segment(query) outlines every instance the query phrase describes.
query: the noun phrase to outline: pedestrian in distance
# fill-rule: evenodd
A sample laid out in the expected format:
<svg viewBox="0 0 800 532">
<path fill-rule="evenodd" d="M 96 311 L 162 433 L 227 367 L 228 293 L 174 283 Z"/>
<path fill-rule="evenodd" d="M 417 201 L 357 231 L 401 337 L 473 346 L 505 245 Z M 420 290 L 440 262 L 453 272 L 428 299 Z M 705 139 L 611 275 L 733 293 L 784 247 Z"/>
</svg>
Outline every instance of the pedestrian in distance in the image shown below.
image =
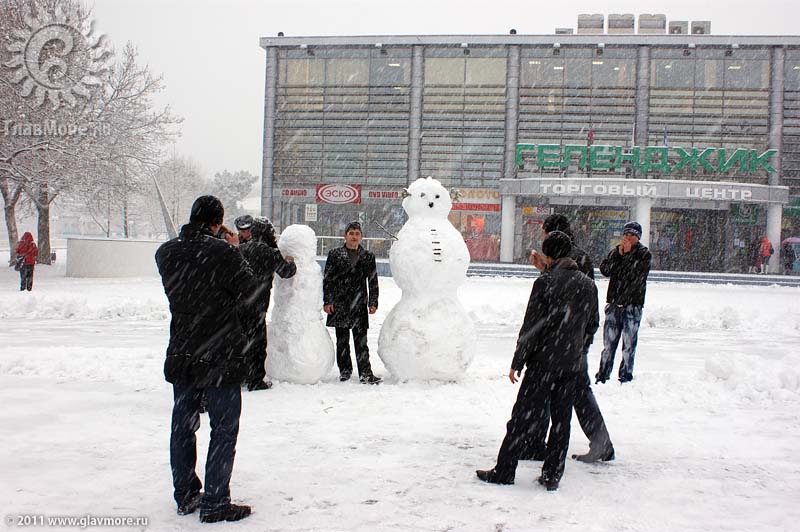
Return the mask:
<svg viewBox="0 0 800 532">
<path fill-rule="evenodd" d="M 553 231 L 543 241 L 542 250 L 545 269 L 533 284 L 508 377 L 512 384 L 517 382 L 523 369 L 526 368 L 499 453 L 495 467 L 489 470 L 476 470 L 477 477 L 484 482 L 499 484 L 513 484 L 520 455 L 526 440 L 542 412 L 545 402 L 550 404 L 551 426 L 539 482 L 549 491 L 557 490 L 564 472 L 570 434 L 570 425 L 578 375 L 586 370 L 586 358 L 584 354 L 599 325 L 597 291 L 593 281 L 578 270 L 578 265 L 569 255 L 572 248 L 571 238 L 563 232 Z"/>
<path fill-rule="evenodd" d="M 323 310 L 328 315 L 326 325 L 336 329 L 336 359 L 340 374 L 340 382 L 348 381 L 352 374 L 352 364 L 349 342 L 351 330 L 360 382 L 367 384 L 378 384 L 383 380 L 374 375 L 371 368 L 367 338 L 369 323 L 369 316 L 377 311 L 378 305 L 379 289 L 375 258 L 373 254 L 361 246 L 363 232 L 360 222 L 351 222 L 346 227 L 344 233 L 345 242 L 343 246 L 330 250 L 325 265 L 323 284 Z"/>
<path fill-rule="evenodd" d="M 159 247 L 155 257 L 171 312 L 170 334 L 164 367 L 165 379 L 172 384 L 174 400 L 171 426 L 170 455 L 174 492 L 178 515 L 192 514 L 199 508 L 201 522 L 237 521 L 250 515 L 251 507 L 231 503 L 230 488 L 241 410 L 241 386 L 247 375 L 244 353 L 247 339 L 239 317 L 240 304 L 257 289 L 256 279 L 238 249 L 238 236 L 227 231 L 225 240 L 216 237 L 222 227 L 224 207 L 215 196 L 200 196 L 192 205 L 189 223 L 182 227 L 178 236 Z M 195 433 L 200 425 L 200 409 L 202 396 L 206 398 L 211 430 L 205 469 L 205 492 L 195 471 L 197 456 Z"/>
<path fill-rule="evenodd" d="M 647 278 L 650 270 L 652 258 L 649 249 L 640 242 L 643 227 L 638 223 L 634 221 L 624 224 L 622 240 L 601 263 L 600 272 L 610 279 L 607 291 L 603 336 L 604 348 L 602 352 L 599 371 L 596 375 L 596 382 L 605 383 L 610 377 L 613 368 L 615 354 L 621 338 L 622 344 L 622 360 L 619 367 L 619 382 L 624 383 L 633 380 L 634 359 L 638 341 L 638 334 L 645 298 Z"/>
<path fill-rule="evenodd" d="M 34 270 L 39 251 L 31 233 L 26 231 L 15 247 L 16 259 L 15 267 L 20 272 L 20 291 L 31 291 L 33 284 Z"/>
</svg>

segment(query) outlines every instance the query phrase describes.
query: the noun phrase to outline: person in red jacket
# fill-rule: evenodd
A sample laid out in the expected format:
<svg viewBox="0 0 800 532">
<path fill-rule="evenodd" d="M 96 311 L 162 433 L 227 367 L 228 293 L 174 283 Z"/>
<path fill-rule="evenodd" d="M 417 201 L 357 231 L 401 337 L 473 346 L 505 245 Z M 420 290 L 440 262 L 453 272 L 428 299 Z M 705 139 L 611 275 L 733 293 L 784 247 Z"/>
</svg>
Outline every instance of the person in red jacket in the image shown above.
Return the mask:
<svg viewBox="0 0 800 532">
<path fill-rule="evenodd" d="M 774 249 L 771 243 L 766 235 L 762 238 L 761 242 L 760 259 L 761 257 L 760 269 L 762 274 L 768 273 L 769 264 L 770 256 L 774 253 Z"/>
<path fill-rule="evenodd" d="M 22 265 L 20 269 L 20 291 L 28 290 L 32 290 L 34 267 L 38 253 L 38 248 L 30 232 L 25 232 L 21 240 L 17 245 L 15 250 L 18 257 L 22 256 Z"/>
</svg>

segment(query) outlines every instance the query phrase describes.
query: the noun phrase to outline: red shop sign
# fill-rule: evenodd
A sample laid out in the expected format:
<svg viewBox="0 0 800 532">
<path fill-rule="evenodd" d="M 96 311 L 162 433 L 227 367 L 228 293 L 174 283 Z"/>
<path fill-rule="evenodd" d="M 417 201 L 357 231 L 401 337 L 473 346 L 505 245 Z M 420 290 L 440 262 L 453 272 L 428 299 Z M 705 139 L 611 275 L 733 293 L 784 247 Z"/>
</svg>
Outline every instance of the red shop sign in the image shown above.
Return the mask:
<svg viewBox="0 0 800 532">
<path fill-rule="evenodd" d="M 319 202 L 335 204 L 346 204 L 350 203 L 359 204 L 361 201 L 361 185 L 328 184 L 330 185 L 317 185 L 316 192 L 316 201 Z"/>
</svg>

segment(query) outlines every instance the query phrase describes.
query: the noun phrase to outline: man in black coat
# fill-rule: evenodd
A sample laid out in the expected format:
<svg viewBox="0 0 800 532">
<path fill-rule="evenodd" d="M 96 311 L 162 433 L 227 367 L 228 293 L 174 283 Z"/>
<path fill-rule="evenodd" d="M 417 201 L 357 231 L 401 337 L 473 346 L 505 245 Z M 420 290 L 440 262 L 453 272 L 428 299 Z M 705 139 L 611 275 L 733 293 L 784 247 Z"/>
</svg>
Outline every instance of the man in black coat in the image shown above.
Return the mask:
<svg viewBox="0 0 800 532">
<path fill-rule="evenodd" d="M 352 373 L 352 364 L 349 345 L 350 330 L 352 329 L 356 358 L 360 381 L 367 384 L 378 384 L 383 380 L 372 373 L 367 342 L 367 332 L 369 325 L 369 314 L 373 314 L 377 311 L 379 294 L 378 279 L 374 255 L 360 245 L 364 235 L 359 222 L 351 222 L 345 229 L 345 245 L 331 250 L 326 261 L 323 284 L 323 309 L 328 314 L 327 327 L 335 327 L 337 342 L 337 363 L 340 373 L 340 381 L 350 380 Z"/>
<path fill-rule="evenodd" d="M 234 521 L 249 516 L 251 507 L 230 503 L 230 487 L 241 409 L 241 386 L 246 374 L 243 355 L 246 339 L 238 314 L 241 302 L 255 290 L 255 278 L 237 249 L 238 239 L 235 235 L 226 236 L 226 241 L 213 236 L 220 230 L 224 213 L 222 203 L 214 196 L 201 196 L 192 205 L 189 224 L 183 226 L 178 237 L 159 246 L 155 258 L 171 311 L 170 335 L 164 368 L 166 380 L 173 384 L 174 400 L 171 431 L 170 455 L 175 497 L 179 515 L 192 514 L 199 506 L 201 522 Z M 195 432 L 199 427 L 201 398 L 205 394 L 212 432 L 206 464 L 205 493 L 201 493 L 202 484 L 195 472 L 197 455 Z"/>
<path fill-rule="evenodd" d="M 597 401 L 591 387 L 591 381 L 588 371 L 588 363 L 584 362 L 585 370 L 580 372 L 577 378 L 574 409 L 580 425 L 591 445 L 588 453 L 572 456 L 572 458 L 585 462 L 608 461 L 613 460 L 615 456 L 613 445 Z M 545 238 L 554 231 L 561 231 L 569 236 L 572 244 L 569 257 L 576 261 L 579 270 L 593 280 L 594 276 L 594 268 L 590 257 L 580 248 L 575 243 L 568 219 L 562 214 L 552 214 L 544 220 L 543 227 Z M 535 417 L 529 439 L 520 454 L 520 459 L 544 460 L 546 453 L 546 439 L 550 416 L 549 403 L 545 401 L 541 414 Z M 543 255 L 533 251 L 531 257 L 531 263 L 541 271 L 546 271 Z M 582 356 L 587 359 L 590 343 L 585 344 Z"/>
<path fill-rule="evenodd" d="M 549 402 L 552 422 L 539 483 L 551 491 L 556 490 L 563 474 L 569 441 L 571 418 L 577 378 L 581 371 L 586 371 L 586 358 L 583 354 L 599 325 L 597 294 L 593 281 L 579 271 L 576 262 L 570 257 L 571 241 L 568 235 L 554 230 L 544 241 L 542 247 L 546 265 L 545 271 L 534 283 L 519 336 L 509 375 L 510 382 L 516 383 L 523 368 L 527 367 L 507 428 L 507 433 L 499 451 L 496 465 L 493 469 L 475 471 L 481 481 L 499 484 L 513 484 L 520 453 L 536 417 L 542 412 L 544 403 Z"/>
<path fill-rule="evenodd" d="M 619 367 L 619 382 L 626 383 L 633 379 L 634 358 L 638 340 L 638 333 L 645 298 L 646 284 L 652 261 L 651 254 L 647 247 L 641 244 L 642 226 L 634 221 L 624 224 L 622 242 L 601 262 L 600 270 L 603 275 L 610 278 L 607 293 L 607 300 L 603 333 L 604 348 L 602 353 L 599 371 L 596 375 L 596 382 L 605 383 L 610 377 L 613 368 L 616 349 L 622 338 L 622 361 Z"/>
<path fill-rule="evenodd" d="M 266 375 L 265 364 L 267 353 L 267 339 L 266 316 L 269 304 L 274 273 L 283 278 L 289 278 L 295 275 L 297 269 L 291 256 L 283 257 L 277 246 L 274 228 L 268 219 L 260 217 L 251 220 L 247 229 L 249 240 L 240 246 L 241 252 L 257 279 L 258 287 L 251 297 L 243 305 L 242 316 L 248 343 L 245 355 L 247 367 L 247 386 L 249 391 L 265 390 L 272 386 L 271 382 L 265 380 Z"/>
</svg>

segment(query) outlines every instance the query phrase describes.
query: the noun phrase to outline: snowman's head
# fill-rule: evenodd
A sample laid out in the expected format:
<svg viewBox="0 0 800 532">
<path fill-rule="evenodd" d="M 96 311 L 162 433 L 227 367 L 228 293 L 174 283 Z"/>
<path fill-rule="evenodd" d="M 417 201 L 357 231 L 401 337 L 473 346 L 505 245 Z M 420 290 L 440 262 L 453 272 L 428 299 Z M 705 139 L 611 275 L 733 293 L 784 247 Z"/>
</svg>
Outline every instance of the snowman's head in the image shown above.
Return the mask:
<svg viewBox="0 0 800 532">
<path fill-rule="evenodd" d="M 402 204 L 404 209 L 410 218 L 421 217 L 446 218 L 452 207 L 452 201 L 449 192 L 443 187 L 439 181 L 430 177 L 424 178 L 419 178 L 410 185 L 407 190 L 408 196 L 403 200 Z"/>
<path fill-rule="evenodd" d="M 278 243 L 278 247 L 283 256 L 291 256 L 300 261 L 307 258 L 314 258 L 316 254 L 316 248 L 317 242 L 315 233 L 311 228 L 305 225 L 295 224 L 287 227 L 282 232 Z"/>
</svg>

